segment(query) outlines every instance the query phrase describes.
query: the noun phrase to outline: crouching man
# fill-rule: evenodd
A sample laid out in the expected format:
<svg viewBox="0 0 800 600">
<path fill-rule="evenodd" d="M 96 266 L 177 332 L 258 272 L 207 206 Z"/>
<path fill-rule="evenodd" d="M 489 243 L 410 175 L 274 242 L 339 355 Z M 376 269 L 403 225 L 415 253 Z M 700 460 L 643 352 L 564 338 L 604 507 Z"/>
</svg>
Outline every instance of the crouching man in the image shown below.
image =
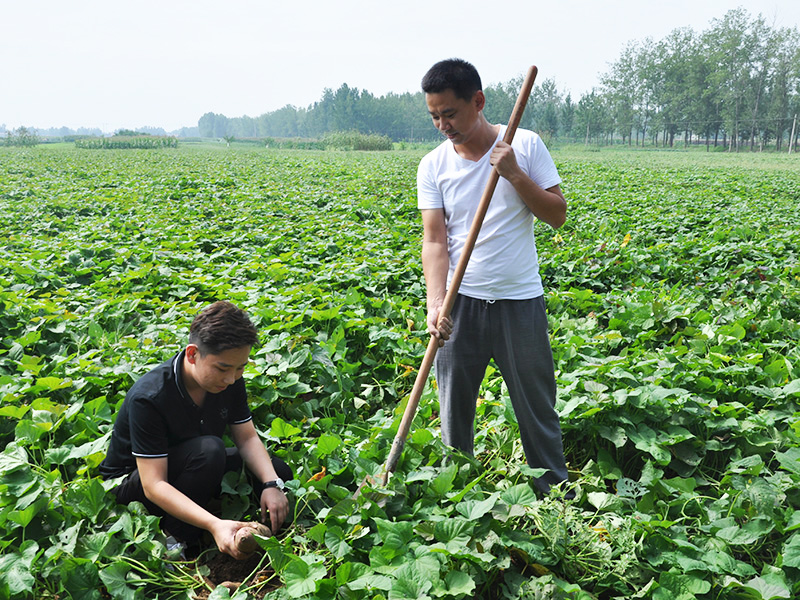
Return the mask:
<svg viewBox="0 0 800 600">
<path fill-rule="evenodd" d="M 199 313 L 191 324 L 188 344 L 180 353 L 141 377 L 127 393 L 115 423 L 107 456 L 99 467 L 104 479 L 126 476 L 114 490 L 119 503 L 142 502 L 152 514 L 161 516 L 163 528 L 188 546 L 197 546 L 204 529 L 212 535 L 219 550 L 237 558 L 243 558 L 234 541 L 235 534 L 245 523 L 218 518 L 207 509 L 209 501 L 220 493 L 220 485 L 225 472 L 239 470 L 244 462 L 255 479 L 263 522 L 269 517 L 272 532 L 277 531 L 288 516 L 288 502 L 283 490 L 283 481 L 292 478 L 291 468 L 278 458 L 271 459 L 257 434 L 247 402 L 246 390 L 242 376 L 252 348 L 257 343 L 257 330 L 245 312 L 229 302 L 216 302 Z M 236 447 L 226 448 L 222 438 L 227 426 Z"/>
</svg>

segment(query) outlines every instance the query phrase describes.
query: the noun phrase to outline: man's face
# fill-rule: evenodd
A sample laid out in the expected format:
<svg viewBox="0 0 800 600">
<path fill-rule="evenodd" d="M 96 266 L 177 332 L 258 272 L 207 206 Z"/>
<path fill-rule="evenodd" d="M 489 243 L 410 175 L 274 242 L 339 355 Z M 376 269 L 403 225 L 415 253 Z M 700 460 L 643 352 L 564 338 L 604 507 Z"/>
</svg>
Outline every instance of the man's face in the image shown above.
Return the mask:
<svg viewBox="0 0 800 600">
<path fill-rule="evenodd" d="M 211 354 L 201 355 L 196 346 L 190 344 L 187 348 L 187 357 L 194 366 L 193 376 L 197 384 L 205 391 L 211 393 L 220 393 L 241 377 L 246 366 L 249 361 L 250 345 L 226 350 L 218 354 Z"/>
<path fill-rule="evenodd" d="M 425 97 L 428 110 L 433 122 L 434 126 L 455 144 L 462 144 L 468 141 L 479 125 L 479 116 L 485 102 L 482 91 L 477 91 L 471 100 L 465 100 L 457 97 L 451 88 L 439 93 L 426 93 Z"/>
</svg>

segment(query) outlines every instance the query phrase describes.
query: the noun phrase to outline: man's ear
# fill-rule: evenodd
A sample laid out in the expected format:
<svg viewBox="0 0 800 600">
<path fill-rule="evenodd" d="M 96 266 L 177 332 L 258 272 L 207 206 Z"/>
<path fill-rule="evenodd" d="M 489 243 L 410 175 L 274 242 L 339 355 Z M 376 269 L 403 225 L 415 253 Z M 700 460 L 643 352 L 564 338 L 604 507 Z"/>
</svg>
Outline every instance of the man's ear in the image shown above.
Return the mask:
<svg viewBox="0 0 800 600">
<path fill-rule="evenodd" d="M 200 355 L 199 351 L 199 347 L 195 344 L 188 344 L 186 348 L 186 355 L 187 359 L 190 364 L 195 364 L 196 360 Z"/>
<path fill-rule="evenodd" d="M 478 111 L 482 111 L 484 109 L 486 102 L 485 96 L 482 90 L 478 90 L 473 97 L 473 101 Z"/>
</svg>

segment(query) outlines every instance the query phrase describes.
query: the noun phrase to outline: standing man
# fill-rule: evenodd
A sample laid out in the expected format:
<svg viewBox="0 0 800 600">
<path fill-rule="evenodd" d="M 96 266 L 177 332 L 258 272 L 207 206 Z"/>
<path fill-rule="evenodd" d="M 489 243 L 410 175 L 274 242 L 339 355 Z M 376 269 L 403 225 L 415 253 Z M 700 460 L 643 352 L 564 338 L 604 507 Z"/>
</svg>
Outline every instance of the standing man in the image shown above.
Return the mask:
<svg viewBox="0 0 800 600">
<path fill-rule="evenodd" d="M 427 319 L 429 332 L 441 341 L 435 364 L 444 444 L 473 453 L 476 399 L 489 361 L 494 358 L 507 385 L 520 429 L 522 443 L 529 467 L 549 469 L 535 484 L 542 492 L 567 479 L 559 419 L 554 408 L 556 385 L 534 235 L 535 218 L 558 229 L 566 220 L 566 202 L 559 186 L 561 180 L 546 147 L 537 134 L 519 128 L 511 146 L 502 141 L 506 126 L 490 124 L 484 116 L 485 98 L 477 70 L 469 63 L 457 58 L 436 63 L 422 79 L 422 87 L 434 126 L 448 139 L 422 159 L 417 172 L 418 198 L 424 229 L 422 260 L 427 287 Z M 492 167 L 501 175 L 452 309 L 451 319 L 439 319 L 446 290 L 459 259 Z"/>
<path fill-rule="evenodd" d="M 211 533 L 220 551 L 243 559 L 234 541 L 235 534 L 245 523 L 218 518 L 207 509 L 208 501 L 218 494 L 223 475 L 246 464 L 256 480 L 262 520 L 269 514 L 272 532 L 280 528 L 288 514 L 288 502 L 283 490 L 283 480 L 292 478 L 291 468 L 279 459 L 271 459 L 254 427 L 242 375 L 252 347 L 257 341 L 257 331 L 245 312 L 228 302 L 216 302 L 199 313 L 191 324 L 188 344 L 184 350 L 140 378 L 128 392 L 115 422 L 108 453 L 99 470 L 105 479 L 126 476 L 114 490 L 119 502 L 141 501 L 152 514 L 162 516 L 162 524 L 173 536 L 191 546 L 198 544 L 203 529 Z M 222 438 L 228 426 L 236 448 L 226 448 Z"/>
</svg>

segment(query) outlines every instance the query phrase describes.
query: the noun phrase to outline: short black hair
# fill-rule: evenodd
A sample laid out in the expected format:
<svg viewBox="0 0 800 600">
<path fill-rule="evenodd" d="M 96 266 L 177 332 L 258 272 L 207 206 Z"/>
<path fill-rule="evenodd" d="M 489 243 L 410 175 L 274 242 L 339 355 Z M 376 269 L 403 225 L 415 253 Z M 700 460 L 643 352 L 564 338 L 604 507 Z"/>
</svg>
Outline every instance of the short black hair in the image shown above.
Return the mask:
<svg viewBox="0 0 800 600">
<path fill-rule="evenodd" d="M 436 62 L 428 71 L 422 79 L 422 90 L 426 93 L 440 93 L 449 89 L 453 91 L 457 98 L 468 101 L 472 98 L 477 91 L 482 90 L 482 85 L 480 77 L 475 67 L 470 63 L 457 57 Z"/>
<path fill-rule="evenodd" d="M 209 354 L 216 355 L 230 349 L 248 346 L 253 347 L 258 342 L 258 332 L 246 312 L 229 302 L 225 301 L 218 301 L 203 309 L 194 319 L 190 327 L 189 343 L 196 345 L 201 356 Z"/>
</svg>

